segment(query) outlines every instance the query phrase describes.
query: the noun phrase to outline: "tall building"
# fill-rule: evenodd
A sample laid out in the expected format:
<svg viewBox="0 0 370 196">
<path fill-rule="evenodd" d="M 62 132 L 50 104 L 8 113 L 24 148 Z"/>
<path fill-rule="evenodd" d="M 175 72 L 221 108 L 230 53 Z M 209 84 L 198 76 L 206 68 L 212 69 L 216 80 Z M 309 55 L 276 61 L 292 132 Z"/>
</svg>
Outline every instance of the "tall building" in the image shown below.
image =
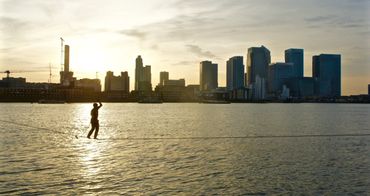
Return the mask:
<svg viewBox="0 0 370 196">
<path fill-rule="evenodd" d="M 123 72 L 121 72 L 121 79 L 123 83 L 123 91 L 129 93 L 130 91 L 130 78 L 127 71 Z"/>
<path fill-rule="evenodd" d="M 140 55 L 136 58 L 135 77 L 135 90 L 138 91 L 152 91 L 151 76 L 151 66 L 148 65 L 144 67 L 143 65 L 143 61 Z"/>
<path fill-rule="evenodd" d="M 251 85 L 256 81 L 256 77 L 257 75 L 261 78 L 267 79 L 268 75 L 268 66 L 271 62 L 271 57 L 270 52 L 266 47 L 262 46 L 260 47 L 253 47 L 248 49 L 247 60 L 247 62 L 248 84 Z"/>
<path fill-rule="evenodd" d="M 209 91 L 218 88 L 218 65 L 213 63 L 210 61 L 204 61 L 200 62 L 200 91 Z"/>
<path fill-rule="evenodd" d="M 108 71 L 105 78 L 105 87 L 104 91 L 107 92 L 118 91 L 122 91 L 126 93 L 129 93 L 130 89 L 129 88 L 129 79 L 128 72 L 121 72 L 121 75 L 119 76 L 114 76 L 114 73 L 110 71 Z"/>
<path fill-rule="evenodd" d="M 270 52 L 266 47 L 262 46 L 260 47 L 253 47 L 248 49 L 247 60 L 247 70 L 248 78 L 247 76 L 248 81 L 248 85 L 251 89 L 251 98 L 254 100 L 259 100 L 264 99 L 266 98 L 268 71 L 268 67 L 271 61 L 271 56 Z"/>
<path fill-rule="evenodd" d="M 73 72 L 70 72 L 69 67 L 70 52 L 70 48 L 69 45 L 65 45 L 64 52 L 64 70 L 60 71 L 60 83 L 64 86 L 69 86 L 73 85 L 75 78 L 73 78 Z"/>
<path fill-rule="evenodd" d="M 285 62 L 288 63 L 292 63 L 293 65 L 293 77 L 301 78 L 304 77 L 304 50 L 302 49 L 296 49 L 293 48 L 285 50 Z"/>
<path fill-rule="evenodd" d="M 321 54 L 313 57 L 313 64 L 312 68 L 313 76 L 315 80 L 315 86 L 314 90 L 316 96 L 327 97 L 336 97 L 341 96 L 341 55 L 333 54 Z"/>
<path fill-rule="evenodd" d="M 368 84 L 368 95 L 370 95 L 370 84 Z"/>
<path fill-rule="evenodd" d="M 159 85 L 162 85 L 163 86 L 165 81 L 168 80 L 169 80 L 169 72 L 163 71 L 161 72 L 160 73 L 160 81 Z"/>
<path fill-rule="evenodd" d="M 293 63 L 274 63 L 269 66 L 268 85 L 268 92 L 271 94 L 276 95 L 280 95 L 283 91 L 283 85 L 287 86 L 288 79 L 292 78 L 294 75 L 294 67 Z"/>
<path fill-rule="evenodd" d="M 231 91 L 232 90 L 240 89 L 244 87 L 244 70 L 243 57 L 241 56 L 236 56 L 231 58 L 226 62 L 227 66 L 227 90 Z"/>
<path fill-rule="evenodd" d="M 136 58 L 136 60 L 135 65 L 136 63 L 135 70 L 135 90 L 138 91 L 139 91 L 139 84 L 141 80 L 142 82 L 143 72 L 143 61 L 140 55 Z"/>
<path fill-rule="evenodd" d="M 139 84 L 139 91 L 152 91 L 151 74 L 151 67 L 150 65 L 146 65 L 143 69 L 143 73 L 142 71 L 143 76 L 142 79 Z"/>
</svg>

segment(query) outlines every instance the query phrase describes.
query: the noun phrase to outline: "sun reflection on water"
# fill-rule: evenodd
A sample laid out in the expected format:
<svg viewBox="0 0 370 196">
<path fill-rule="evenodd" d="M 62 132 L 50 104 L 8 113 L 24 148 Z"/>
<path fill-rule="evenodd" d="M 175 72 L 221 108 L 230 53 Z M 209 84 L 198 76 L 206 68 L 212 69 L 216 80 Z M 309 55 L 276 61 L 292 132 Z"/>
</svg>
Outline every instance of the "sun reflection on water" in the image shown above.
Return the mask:
<svg viewBox="0 0 370 196">
<path fill-rule="evenodd" d="M 81 171 L 82 175 L 85 176 L 95 176 L 99 174 L 102 168 L 100 163 L 99 162 L 101 156 L 101 152 L 104 151 L 104 145 L 103 145 L 95 140 L 90 141 L 82 143 L 82 151 L 85 153 L 81 153 L 79 159 L 80 157 L 80 162 L 82 166 Z"/>
<path fill-rule="evenodd" d="M 103 167 L 100 160 L 101 160 L 102 152 L 104 152 L 106 147 L 102 142 L 98 140 L 90 139 L 86 138 L 89 130 L 91 128 L 90 123 L 90 112 L 92 108 L 92 104 L 80 104 L 76 109 L 74 115 L 74 125 L 78 131 L 76 138 L 77 138 L 74 143 L 78 150 L 78 160 L 81 166 L 80 172 L 83 177 L 91 178 L 99 175 L 102 171 Z"/>
</svg>

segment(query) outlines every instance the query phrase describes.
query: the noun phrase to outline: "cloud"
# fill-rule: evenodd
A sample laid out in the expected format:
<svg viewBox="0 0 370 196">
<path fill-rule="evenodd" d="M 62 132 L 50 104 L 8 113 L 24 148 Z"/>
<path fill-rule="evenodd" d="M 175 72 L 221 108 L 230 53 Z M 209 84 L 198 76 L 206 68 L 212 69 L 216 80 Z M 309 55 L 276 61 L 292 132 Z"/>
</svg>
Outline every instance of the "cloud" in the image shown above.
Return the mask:
<svg viewBox="0 0 370 196">
<path fill-rule="evenodd" d="M 119 33 L 124 35 L 137 38 L 141 40 L 145 40 L 148 34 L 145 32 L 141 31 L 137 29 L 131 29 L 127 30 L 123 30 L 119 31 Z"/>
<path fill-rule="evenodd" d="M 304 19 L 305 22 L 312 28 L 334 27 L 345 28 L 358 28 L 365 27 L 367 21 L 362 18 L 353 18 L 350 16 L 329 15 L 328 15 L 322 15 L 318 16 L 310 17 Z"/>
<path fill-rule="evenodd" d="M 197 65 L 197 62 L 199 65 L 199 62 L 195 61 L 181 61 L 177 62 L 170 65 L 177 66 L 192 66 Z"/>
<path fill-rule="evenodd" d="M 216 56 L 212 53 L 209 51 L 205 51 L 197 45 L 193 45 L 187 44 L 189 45 L 185 45 L 190 52 L 197 55 L 197 56 L 202 57 L 211 58 L 215 58 Z"/>
</svg>

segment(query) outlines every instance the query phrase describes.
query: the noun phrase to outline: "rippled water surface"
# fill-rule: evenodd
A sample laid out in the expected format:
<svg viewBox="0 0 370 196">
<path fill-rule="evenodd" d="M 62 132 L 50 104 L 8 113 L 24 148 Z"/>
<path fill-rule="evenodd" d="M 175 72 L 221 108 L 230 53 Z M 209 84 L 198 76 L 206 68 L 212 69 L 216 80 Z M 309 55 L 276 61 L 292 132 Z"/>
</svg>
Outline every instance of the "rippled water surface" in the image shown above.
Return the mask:
<svg viewBox="0 0 370 196">
<path fill-rule="evenodd" d="M 370 105 L 330 104 L 238 104 L 218 105 L 196 104 L 166 104 L 150 105 L 118 103 L 106 103 L 100 110 L 99 116 L 101 127 L 98 140 L 85 138 L 89 129 L 91 104 L 75 104 L 47 105 L 19 103 L 15 104 L 0 104 L 0 194 L 118 194 L 139 195 L 143 194 L 180 195 L 209 195 L 213 194 L 230 195 L 296 194 L 296 193 L 341 195 L 350 193 L 358 195 L 370 195 Z"/>
</svg>

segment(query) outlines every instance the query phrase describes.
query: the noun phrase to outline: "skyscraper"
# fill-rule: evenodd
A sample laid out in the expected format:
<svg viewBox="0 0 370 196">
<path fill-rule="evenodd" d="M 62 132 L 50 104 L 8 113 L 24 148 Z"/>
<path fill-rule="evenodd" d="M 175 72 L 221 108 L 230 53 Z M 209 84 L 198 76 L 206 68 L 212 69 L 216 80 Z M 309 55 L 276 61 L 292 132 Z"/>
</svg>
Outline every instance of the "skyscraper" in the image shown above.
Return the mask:
<svg viewBox="0 0 370 196">
<path fill-rule="evenodd" d="M 269 66 L 268 86 L 268 92 L 274 95 L 279 95 L 282 93 L 283 87 L 285 84 L 287 86 L 288 79 L 292 78 L 294 74 L 294 67 L 293 63 L 274 63 Z"/>
<path fill-rule="evenodd" d="M 271 57 L 270 52 L 266 47 L 262 46 L 260 47 L 253 47 L 248 49 L 247 60 L 248 85 L 252 88 L 252 99 L 256 100 L 265 99 L 266 95 L 265 96 L 267 86 L 266 83 L 268 76 L 268 65 L 269 65 L 271 61 Z M 255 79 L 258 78 L 258 81 Z"/>
<path fill-rule="evenodd" d="M 248 49 L 247 60 L 248 83 L 250 85 L 254 83 L 257 75 L 261 78 L 267 79 L 268 73 L 268 66 L 271 62 L 271 59 L 270 52 L 266 47 L 262 46 L 260 47 L 253 47 Z"/>
<path fill-rule="evenodd" d="M 136 58 L 135 75 L 135 90 L 138 91 L 139 91 L 139 84 L 141 80 L 142 82 L 143 72 L 143 61 L 140 55 Z"/>
<path fill-rule="evenodd" d="M 296 49 L 293 48 L 285 50 L 285 62 L 288 63 L 292 63 L 293 65 L 293 77 L 300 78 L 304 77 L 304 50 L 302 49 Z"/>
<path fill-rule="evenodd" d="M 151 66 L 149 65 L 145 65 L 147 66 L 143 67 L 142 74 L 142 78 L 140 82 L 139 83 L 139 91 L 152 91 L 151 74 Z"/>
<path fill-rule="evenodd" d="M 218 88 L 218 65 L 213 63 L 210 61 L 203 61 L 201 62 L 200 63 L 200 90 L 203 91 L 209 91 Z"/>
<path fill-rule="evenodd" d="M 135 90 L 138 91 L 152 91 L 151 76 L 151 66 L 148 65 L 144 67 L 143 65 L 143 61 L 140 55 L 136 58 L 135 77 Z"/>
<path fill-rule="evenodd" d="M 236 56 L 229 59 L 226 64 L 227 64 L 227 88 L 229 91 L 237 89 L 240 89 L 244 87 L 244 72 L 243 57 L 241 56 Z"/>
<path fill-rule="evenodd" d="M 341 96 L 341 55 L 331 54 L 321 54 L 313 57 L 313 64 L 312 68 L 313 76 L 315 80 L 315 95 L 323 97 L 334 97 Z"/>
<path fill-rule="evenodd" d="M 159 85 L 163 86 L 165 81 L 168 80 L 169 80 L 169 72 L 163 71 L 161 72 L 160 73 L 160 80 Z"/>
</svg>

